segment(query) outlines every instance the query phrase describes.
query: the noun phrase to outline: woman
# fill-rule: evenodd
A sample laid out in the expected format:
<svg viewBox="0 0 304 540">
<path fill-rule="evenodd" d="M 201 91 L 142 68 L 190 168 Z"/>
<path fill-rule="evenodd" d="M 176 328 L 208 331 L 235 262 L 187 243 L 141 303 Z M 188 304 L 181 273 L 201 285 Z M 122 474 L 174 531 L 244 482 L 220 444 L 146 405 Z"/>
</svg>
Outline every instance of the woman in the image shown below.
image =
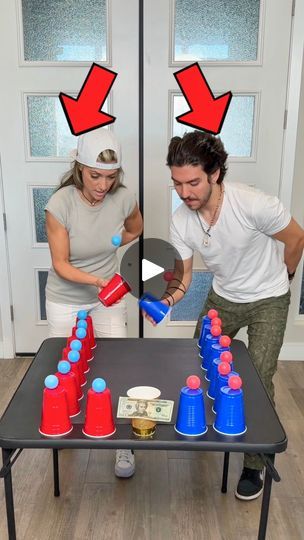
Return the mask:
<svg viewBox="0 0 304 540">
<path fill-rule="evenodd" d="M 134 196 L 122 183 L 121 153 L 120 146 L 115 136 L 108 129 L 98 129 L 81 135 L 78 139 L 77 154 L 73 169 L 64 176 L 58 189 L 50 199 L 46 207 L 46 226 L 52 261 L 52 267 L 49 272 L 46 288 L 46 309 L 50 337 L 68 336 L 80 309 L 88 310 L 92 318 L 96 337 L 127 337 L 127 321 L 126 304 L 124 300 L 109 307 L 104 307 L 98 299 L 98 293 L 108 282 L 118 269 L 117 248 L 112 241 L 113 236 L 121 235 L 121 246 L 138 238 L 142 231 L 142 218 Z M 118 476 L 129 477 L 135 472 L 134 454 L 129 450 L 117 450 L 115 472 Z"/>
</svg>

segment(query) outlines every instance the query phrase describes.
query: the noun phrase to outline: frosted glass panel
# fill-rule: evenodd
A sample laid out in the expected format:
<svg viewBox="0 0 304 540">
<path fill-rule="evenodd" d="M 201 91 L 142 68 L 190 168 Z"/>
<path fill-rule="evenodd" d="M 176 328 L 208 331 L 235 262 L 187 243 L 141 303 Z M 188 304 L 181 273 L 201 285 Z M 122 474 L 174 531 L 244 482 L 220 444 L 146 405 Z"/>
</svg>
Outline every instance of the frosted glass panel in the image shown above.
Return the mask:
<svg viewBox="0 0 304 540">
<path fill-rule="evenodd" d="M 40 187 L 38 188 L 32 188 L 32 192 L 34 213 L 35 233 L 35 237 L 36 243 L 47 243 L 47 237 L 45 227 L 45 213 L 44 209 L 49 199 L 53 193 L 56 187 Z"/>
<path fill-rule="evenodd" d="M 171 214 L 173 214 L 178 207 L 182 204 L 182 201 L 178 195 L 175 189 L 172 189 L 171 194 Z"/>
<path fill-rule="evenodd" d="M 223 62 L 227 61 L 242 62 L 257 60 L 260 0 L 175 0 L 175 18 L 174 25 L 175 29 L 174 56 L 174 61 L 187 61 L 191 60 L 218 61 Z"/>
<path fill-rule="evenodd" d="M 29 125 L 30 153 L 31 157 L 68 157 L 72 149 L 76 148 L 77 144 L 77 138 L 71 134 L 70 129 L 58 97 L 56 96 L 27 96 L 28 119 Z"/>
<path fill-rule="evenodd" d="M 77 147 L 77 137 L 72 135 L 62 107 L 58 97 L 42 95 L 42 96 L 31 95 L 27 97 L 30 150 L 30 156 L 39 158 L 48 157 L 56 158 L 57 157 L 65 157 L 69 158 L 71 150 Z M 108 101 L 107 99 L 102 108 L 103 112 L 108 112 Z"/>
<path fill-rule="evenodd" d="M 24 60 L 29 61 L 44 61 L 48 62 L 75 61 L 107 61 L 106 45 L 107 41 L 107 23 L 106 0 L 22 0 L 22 7 L 24 42 Z"/>
<path fill-rule="evenodd" d="M 213 276 L 210 272 L 202 271 L 203 272 L 195 271 L 192 276 L 192 282 L 185 296 L 177 305 L 173 307 L 170 316 L 170 321 L 197 321 L 199 315 L 202 310 L 212 283 Z"/>
<path fill-rule="evenodd" d="M 39 295 L 39 300 L 40 316 L 40 320 L 47 320 L 46 314 L 45 303 L 45 290 L 48 273 L 48 271 L 38 271 L 38 275 Z"/>
<path fill-rule="evenodd" d="M 224 144 L 226 150 L 231 157 L 251 157 L 252 153 L 252 145 L 255 107 L 255 96 L 251 95 L 237 95 L 232 97 L 230 105 L 220 133 L 220 137 Z M 186 132 L 195 130 L 178 122 L 174 119 L 179 115 L 189 111 L 189 107 L 185 98 L 181 95 L 173 95 L 173 136 L 182 136 Z"/>
</svg>

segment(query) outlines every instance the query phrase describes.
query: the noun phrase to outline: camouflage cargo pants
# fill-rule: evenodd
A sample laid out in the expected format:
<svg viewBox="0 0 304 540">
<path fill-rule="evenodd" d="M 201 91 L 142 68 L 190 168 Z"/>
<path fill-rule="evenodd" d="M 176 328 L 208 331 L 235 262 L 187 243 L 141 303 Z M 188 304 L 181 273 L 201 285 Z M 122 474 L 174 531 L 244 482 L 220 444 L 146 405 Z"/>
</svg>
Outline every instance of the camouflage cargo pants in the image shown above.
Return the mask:
<svg viewBox="0 0 304 540">
<path fill-rule="evenodd" d="M 273 402 L 274 402 L 274 387 L 272 379 L 277 369 L 277 364 L 278 358 L 283 341 L 285 331 L 290 300 L 290 291 L 283 295 L 278 297 L 273 297 L 248 303 L 237 303 L 231 302 L 216 294 L 211 287 L 206 303 L 202 312 L 199 317 L 194 336 L 198 339 L 200 331 L 202 317 L 212 308 L 217 309 L 222 320 L 223 333 L 228 335 L 232 338 L 236 335 L 240 328 L 247 327 L 248 341 L 248 350 L 252 360 Z M 258 455 L 250 454 L 244 454 L 244 466 L 253 469 L 262 469 L 264 464 Z"/>
</svg>

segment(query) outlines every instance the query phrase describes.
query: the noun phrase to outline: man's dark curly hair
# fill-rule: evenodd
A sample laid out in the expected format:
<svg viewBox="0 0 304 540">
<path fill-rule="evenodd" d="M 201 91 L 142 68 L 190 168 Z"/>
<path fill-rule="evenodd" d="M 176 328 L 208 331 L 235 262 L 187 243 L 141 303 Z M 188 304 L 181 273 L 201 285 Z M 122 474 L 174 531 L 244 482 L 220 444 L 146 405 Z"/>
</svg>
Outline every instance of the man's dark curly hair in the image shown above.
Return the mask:
<svg viewBox="0 0 304 540">
<path fill-rule="evenodd" d="M 220 168 L 220 174 L 217 183 L 221 184 L 227 171 L 226 162 L 228 155 L 225 150 L 221 140 L 213 135 L 200 131 L 196 130 L 193 132 L 185 133 L 182 138 L 177 136 L 173 137 L 169 145 L 167 160 L 168 167 L 176 166 L 193 165 L 193 166 L 200 165 L 204 171 L 208 176 L 212 174 Z"/>
</svg>

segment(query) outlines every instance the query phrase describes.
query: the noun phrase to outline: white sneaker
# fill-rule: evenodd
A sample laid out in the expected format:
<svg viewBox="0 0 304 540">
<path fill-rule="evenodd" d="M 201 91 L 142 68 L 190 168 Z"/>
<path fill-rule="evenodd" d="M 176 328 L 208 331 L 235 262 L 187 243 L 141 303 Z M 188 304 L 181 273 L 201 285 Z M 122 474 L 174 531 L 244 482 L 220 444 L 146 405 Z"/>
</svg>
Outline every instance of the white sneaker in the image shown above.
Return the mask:
<svg viewBox="0 0 304 540">
<path fill-rule="evenodd" d="M 120 477 L 126 478 L 130 477 L 134 474 L 135 470 L 135 459 L 134 454 L 131 450 L 127 449 L 120 449 L 116 451 L 115 476 Z"/>
</svg>

